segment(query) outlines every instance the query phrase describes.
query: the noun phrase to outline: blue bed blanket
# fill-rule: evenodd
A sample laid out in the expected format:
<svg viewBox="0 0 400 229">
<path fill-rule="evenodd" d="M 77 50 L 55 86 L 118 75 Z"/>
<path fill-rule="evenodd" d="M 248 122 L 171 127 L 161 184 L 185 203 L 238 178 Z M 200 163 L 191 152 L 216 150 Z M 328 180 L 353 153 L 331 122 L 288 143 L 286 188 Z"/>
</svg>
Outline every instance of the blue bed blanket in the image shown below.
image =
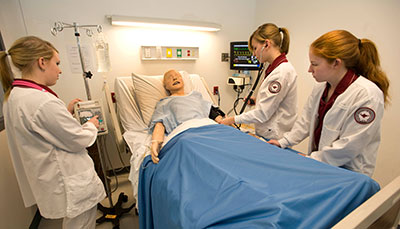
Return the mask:
<svg viewBox="0 0 400 229">
<path fill-rule="evenodd" d="M 209 125 L 184 131 L 168 142 L 160 152 L 160 164 L 153 164 L 149 155 L 145 158 L 140 169 L 139 182 L 139 228 L 329 228 L 339 221 L 345 216 L 379 190 L 379 185 L 368 176 L 325 164 L 296 154 L 290 151 L 278 148 L 239 131 L 231 127 L 222 125 Z"/>
</svg>

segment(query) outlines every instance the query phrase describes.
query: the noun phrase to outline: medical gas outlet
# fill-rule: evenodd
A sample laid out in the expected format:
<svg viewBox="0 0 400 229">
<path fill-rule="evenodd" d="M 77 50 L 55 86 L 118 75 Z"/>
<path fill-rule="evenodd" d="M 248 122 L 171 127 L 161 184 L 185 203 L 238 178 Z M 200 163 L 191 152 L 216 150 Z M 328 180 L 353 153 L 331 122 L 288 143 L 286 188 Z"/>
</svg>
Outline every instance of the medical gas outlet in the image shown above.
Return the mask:
<svg viewBox="0 0 400 229">
<path fill-rule="evenodd" d="M 98 116 L 99 126 L 98 131 L 98 135 L 101 135 L 108 134 L 108 130 L 106 120 L 104 114 L 104 110 L 101 102 L 97 100 L 91 100 L 89 101 L 85 101 L 76 103 L 74 107 L 74 114 L 76 119 L 82 124 L 86 123 L 89 120 L 96 115 Z"/>
</svg>

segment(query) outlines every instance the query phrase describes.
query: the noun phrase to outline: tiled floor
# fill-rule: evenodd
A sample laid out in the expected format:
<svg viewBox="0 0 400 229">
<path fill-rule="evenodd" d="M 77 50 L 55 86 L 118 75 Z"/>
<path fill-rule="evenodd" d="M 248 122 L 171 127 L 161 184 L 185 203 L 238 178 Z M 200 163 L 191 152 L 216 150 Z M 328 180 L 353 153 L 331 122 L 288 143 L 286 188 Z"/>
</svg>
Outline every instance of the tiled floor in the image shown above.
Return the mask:
<svg viewBox="0 0 400 229">
<path fill-rule="evenodd" d="M 123 173 L 125 174 L 118 175 L 118 184 L 119 182 L 118 188 L 112 195 L 113 205 L 117 202 L 119 194 L 122 192 L 128 196 L 128 201 L 121 206 L 126 208 L 135 202 L 133 198 L 132 191 L 132 186 L 128 178 L 128 173 Z M 124 214 L 120 219 L 120 229 L 139 229 L 139 221 L 138 217 L 135 213 L 134 208 L 128 213 Z M 39 229 L 62 229 L 62 220 L 54 220 L 42 219 L 39 226 Z M 109 229 L 113 228 L 112 222 L 105 222 L 96 226 L 96 229 Z M 108 197 L 100 203 L 105 207 L 109 207 L 109 202 Z M 112 178 L 111 185 L 112 191 L 115 187 L 115 180 L 116 179 Z M 103 214 L 98 210 L 98 218 Z"/>
</svg>

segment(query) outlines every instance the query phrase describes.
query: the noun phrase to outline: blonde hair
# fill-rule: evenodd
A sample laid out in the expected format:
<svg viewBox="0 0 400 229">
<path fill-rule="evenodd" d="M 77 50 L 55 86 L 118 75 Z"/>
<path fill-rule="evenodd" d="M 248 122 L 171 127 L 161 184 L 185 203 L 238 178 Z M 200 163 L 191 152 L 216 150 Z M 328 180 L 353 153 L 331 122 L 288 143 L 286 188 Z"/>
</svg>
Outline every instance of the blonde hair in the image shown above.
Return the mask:
<svg viewBox="0 0 400 229">
<path fill-rule="evenodd" d="M 349 32 L 344 30 L 334 30 L 321 36 L 311 44 L 311 50 L 313 54 L 324 58 L 331 63 L 336 59 L 340 59 L 344 61 L 346 68 L 354 70 L 356 73 L 365 77 L 376 84 L 383 92 L 385 104 L 389 103 L 390 99 L 389 92 L 389 80 L 385 72 L 381 68 L 378 52 L 375 44 L 370 39 L 359 39 Z"/>
<path fill-rule="evenodd" d="M 289 46 L 290 40 L 289 33 L 287 29 L 282 27 L 282 28 L 277 27 L 275 24 L 270 23 L 266 23 L 258 27 L 252 34 L 249 39 L 249 49 L 252 53 L 253 52 L 253 48 L 252 41 L 253 39 L 260 43 L 264 43 L 267 39 L 271 40 L 276 46 L 280 48 L 280 52 L 288 54 L 289 50 Z M 281 35 L 282 32 L 282 37 Z"/>
<path fill-rule="evenodd" d="M 27 36 L 17 39 L 13 44 L 6 54 L 5 50 L 0 52 L 0 76 L 1 82 L 5 91 L 5 100 L 7 99 L 11 89 L 14 78 L 10 67 L 8 62 L 6 58 L 8 54 L 9 55 L 14 66 L 19 69 L 22 73 L 22 75 L 31 73 L 35 61 L 42 57 L 47 60 L 49 60 L 54 56 L 54 51 L 58 52 L 56 48 L 52 44 L 37 37 L 33 36 Z"/>
</svg>

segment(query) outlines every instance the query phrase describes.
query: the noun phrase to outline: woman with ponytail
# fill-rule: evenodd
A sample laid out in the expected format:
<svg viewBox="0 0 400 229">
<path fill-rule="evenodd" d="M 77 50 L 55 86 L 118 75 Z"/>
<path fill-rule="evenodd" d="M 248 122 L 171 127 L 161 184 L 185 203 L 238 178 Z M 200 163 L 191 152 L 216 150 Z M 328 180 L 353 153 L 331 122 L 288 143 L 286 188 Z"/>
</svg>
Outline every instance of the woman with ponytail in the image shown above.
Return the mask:
<svg viewBox="0 0 400 229">
<path fill-rule="evenodd" d="M 7 138 L 13 164 L 20 190 L 26 207 L 36 204 L 42 216 L 49 219 L 63 218 L 63 228 L 95 228 L 96 222 L 97 205 L 105 196 L 104 187 L 95 170 L 93 162 L 87 153 L 86 148 L 95 142 L 99 123 L 96 116 L 82 125 L 72 116 L 74 103 L 79 99 L 73 100 L 67 107 L 49 87 L 55 85 L 61 73 L 59 66 L 60 62 L 58 52 L 52 44 L 37 37 L 29 36 L 17 39 L 9 50 L 0 52 L 0 76 L 3 87 L 6 91 L 3 109 Z M 22 79 L 14 79 L 8 60 L 21 72 Z"/>
<path fill-rule="evenodd" d="M 389 97 L 388 93 L 389 81 L 386 75 L 381 68 L 378 54 L 375 44 L 367 39 L 359 39 L 349 32 L 344 30 L 336 30 L 324 34 L 312 43 L 309 52 L 310 63 L 309 71 L 318 83 L 314 88 L 304 108 L 302 116 L 297 120 L 292 130 L 284 135 L 281 139 L 268 141 L 272 144 L 285 148 L 299 143 L 309 136 L 309 146 L 307 156 L 316 160 L 371 176 L 374 170 L 380 139 L 381 120 L 383 116 L 385 104 L 389 103 Z"/>
<path fill-rule="evenodd" d="M 253 32 L 249 39 L 249 48 L 261 63 L 270 63 L 266 70 L 264 79 L 260 86 L 256 97 L 251 99 L 255 100 L 255 108 L 245 113 L 224 119 L 221 123 L 228 125 L 235 123 L 245 123 L 249 124 L 254 123 L 255 127 L 256 135 L 260 136 L 266 139 L 281 138 L 283 134 L 291 129 L 296 119 L 297 107 L 297 86 L 296 82 L 297 74 L 291 63 L 287 60 L 286 55 L 289 51 L 289 31 L 285 28 L 280 28 L 271 23 L 260 25 L 257 30 Z"/>
</svg>

